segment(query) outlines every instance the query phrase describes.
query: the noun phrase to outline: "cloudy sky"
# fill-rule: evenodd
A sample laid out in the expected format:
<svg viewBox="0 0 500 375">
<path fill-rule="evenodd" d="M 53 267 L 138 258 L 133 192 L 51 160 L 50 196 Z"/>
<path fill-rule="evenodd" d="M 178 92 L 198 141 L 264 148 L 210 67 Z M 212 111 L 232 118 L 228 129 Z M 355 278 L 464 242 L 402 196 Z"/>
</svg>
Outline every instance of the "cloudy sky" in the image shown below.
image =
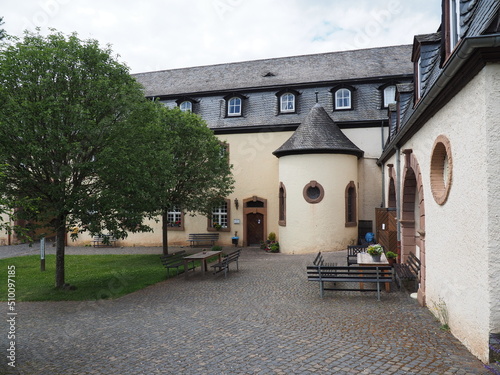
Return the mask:
<svg viewBox="0 0 500 375">
<path fill-rule="evenodd" d="M 67 34 L 77 32 L 81 39 L 95 38 L 103 45 L 110 44 L 120 60 L 129 66 L 132 73 L 258 59 L 412 43 L 414 35 L 436 32 L 440 22 L 440 0 L 189 0 L 119 0 L 3 0 L 0 11 L 5 23 L 3 27 L 10 35 L 22 36 L 24 30 L 34 30 L 38 26 L 45 35 L 50 27 Z"/>
</svg>

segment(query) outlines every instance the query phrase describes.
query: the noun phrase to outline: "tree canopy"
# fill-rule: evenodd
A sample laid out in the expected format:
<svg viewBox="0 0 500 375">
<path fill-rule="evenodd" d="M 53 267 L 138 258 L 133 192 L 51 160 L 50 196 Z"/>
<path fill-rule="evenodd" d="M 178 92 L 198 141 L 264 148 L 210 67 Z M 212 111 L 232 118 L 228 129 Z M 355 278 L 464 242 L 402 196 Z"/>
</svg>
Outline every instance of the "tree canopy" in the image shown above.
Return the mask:
<svg viewBox="0 0 500 375">
<path fill-rule="evenodd" d="M 169 164 L 168 175 L 156 180 L 150 201 L 152 205 L 149 212 L 156 212 L 162 216 L 163 226 L 163 252 L 168 254 L 168 245 L 167 230 L 168 226 L 167 213 L 169 209 L 175 207 L 186 212 L 198 213 L 209 216 L 214 206 L 218 204 L 233 191 L 234 180 L 231 171 L 226 145 L 222 144 L 209 128 L 204 120 L 199 116 L 188 111 L 183 112 L 176 108 L 171 109 L 165 109 L 161 119 L 161 134 L 163 139 L 162 143 L 169 144 L 170 153 L 162 155 L 165 159 L 158 162 L 159 166 Z"/>
<path fill-rule="evenodd" d="M 68 36 L 55 32 L 47 36 L 26 32 L 23 40 L 0 47 L 0 163 L 4 166 L 0 181 L 0 191 L 19 219 L 25 218 L 33 222 L 46 223 L 56 234 L 56 287 L 64 287 L 64 254 L 66 230 L 75 226 L 83 230 L 98 232 L 108 228 L 115 236 L 122 237 L 128 232 L 148 229 L 142 224 L 143 212 L 131 200 L 145 182 L 145 173 L 151 170 L 145 167 L 158 131 L 158 121 L 161 111 L 157 104 L 144 98 L 141 88 L 130 75 L 127 67 L 119 62 L 109 48 L 101 48 L 96 40 L 80 40 L 76 34 Z M 111 170 L 116 177 L 116 169 L 124 173 L 121 184 L 110 184 L 107 176 Z"/>
<path fill-rule="evenodd" d="M 2 26 L 4 25 L 3 17 L 0 17 L 0 36 L 0 40 L 4 39 L 6 35 L 5 32 L 6 31 L 2 28 L 1 27 Z"/>
</svg>

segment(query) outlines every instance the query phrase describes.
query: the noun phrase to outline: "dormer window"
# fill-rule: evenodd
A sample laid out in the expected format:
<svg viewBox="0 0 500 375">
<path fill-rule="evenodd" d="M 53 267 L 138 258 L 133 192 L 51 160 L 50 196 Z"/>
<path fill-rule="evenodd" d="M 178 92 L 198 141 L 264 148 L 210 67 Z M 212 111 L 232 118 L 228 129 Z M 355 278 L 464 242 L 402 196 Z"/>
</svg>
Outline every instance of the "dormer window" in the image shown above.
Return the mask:
<svg viewBox="0 0 500 375">
<path fill-rule="evenodd" d="M 460 39 L 460 0 L 449 0 L 449 22 L 450 48 L 450 53 L 454 49 Z"/>
<path fill-rule="evenodd" d="M 192 102 L 188 101 L 183 101 L 179 106 L 180 110 L 184 112 L 188 112 L 186 111 L 192 112 L 192 106 L 193 108 Z"/>
<path fill-rule="evenodd" d="M 224 98 L 226 102 L 226 117 L 239 117 L 243 116 L 243 106 L 245 97 L 243 95 L 235 94 L 230 94 L 224 97 Z"/>
<path fill-rule="evenodd" d="M 421 98 L 422 90 L 422 78 L 421 61 L 421 57 L 419 57 L 416 63 L 415 68 L 415 77 L 416 79 L 415 84 L 415 88 L 416 100 L 418 100 Z"/>
<path fill-rule="evenodd" d="M 300 93 L 294 90 L 288 89 L 283 89 L 276 93 L 278 100 L 278 113 L 280 114 L 297 113 L 297 100 Z"/>
<path fill-rule="evenodd" d="M 290 93 L 286 93 L 281 96 L 280 101 L 280 112 L 282 113 L 286 113 L 295 112 L 295 95 L 294 95 Z"/>
<path fill-rule="evenodd" d="M 190 112 L 195 112 L 194 106 L 199 101 L 195 99 L 190 97 L 185 96 L 179 98 L 175 101 L 178 107 L 181 111 L 185 112 L 189 111 Z"/>
<path fill-rule="evenodd" d="M 242 103 L 241 99 L 237 97 L 232 97 L 228 102 L 228 116 L 241 116 L 242 104 Z"/>
<path fill-rule="evenodd" d="M 385 88 L 383 92 L 383 106 L 384 108 L 388 108 L 390 104 L 392 104 L 396 102 L 395 98 L 396 90 L 396 86 L 394 85 L 390 85 Z"/>
<path fill-rule="evenodd" d="M 355 89 L 350 86 L 339 86 L 331 90 L 334 96 L 334 110 L 348 110 L 353 109 L 353 93 Z"/>
</svg>

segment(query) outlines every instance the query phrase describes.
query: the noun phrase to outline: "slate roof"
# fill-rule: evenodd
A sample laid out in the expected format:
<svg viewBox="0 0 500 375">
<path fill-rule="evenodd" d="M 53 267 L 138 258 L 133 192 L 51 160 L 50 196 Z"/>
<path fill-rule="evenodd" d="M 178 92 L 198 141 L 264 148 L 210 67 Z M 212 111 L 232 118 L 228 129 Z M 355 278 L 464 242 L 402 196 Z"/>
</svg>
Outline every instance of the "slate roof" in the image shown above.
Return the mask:
<svg viewBox="0 0 500 375">
<path fill-rule="evenodd" d="M 143 85 L 146 97 L 159 96 L 168 96 L 210 93 L 223 91 L 227 92 L 246 89 L 299 85 L 309 83 L 345 81 L 377 77 L 406 75 L 412 71 L 412 65 L 408 58 L 411 54 L 412 45 L 395 46 L 337 52 L 258 60 L 224 64 L 158 71 L 134 74 L 137 81 Z"/>
<path fill-rule="evenodd" d="M 283 145 L 273 152 L 274 156 L 281 157 L 286 155 L 295 154 L 322 153 L 335 153 L 355 155 L 359 158 L 363 156 L 363 151 L 359 149 L 356 145 L 346 137 L 321 105 L 316 104 L 311 110 L 305 119 L 299 126 L 293 134 Z"/>
<path fill-rule="evenodd" d="M 500 28 L 500 0 L 460 0 L 460 39 L 493 33 L 498 33 Z M 420 45 L 421 69 L 422 80 L 421 81 L 421 97 L 424 98 L 431 89 L 443 72 L 442 62 L 440 58 L 444 53 L 441 39 L 443 36 L 443 25 L 441 25 L 441 32 L 430 34 L 414 36 L 414 50 L 412 56 L 413 62 L 416 57 L 415 53 L 417 44 Z M 414 100 L 413 86 L 406 84 L 397 85 L 400 96 L 400 129 L 394 129 L 395 124 L 391 123 L 390 135 L 387 145 L 389 145 L 391 141 L 395 136 L 396 132 L 406 127 L 409 120 L 415 111 L 415 107 L 411 105 Z"/>
</svg>

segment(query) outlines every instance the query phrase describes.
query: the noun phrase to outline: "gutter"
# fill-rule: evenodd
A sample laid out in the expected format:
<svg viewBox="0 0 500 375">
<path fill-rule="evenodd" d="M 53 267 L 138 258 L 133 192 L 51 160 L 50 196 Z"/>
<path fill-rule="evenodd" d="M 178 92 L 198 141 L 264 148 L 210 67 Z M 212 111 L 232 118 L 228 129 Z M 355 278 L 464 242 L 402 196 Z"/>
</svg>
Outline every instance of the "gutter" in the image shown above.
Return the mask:
<svg viewBox="0 0 500 375">
<path fill-rule="evenodd" d="M 460 43 L 455 53 L 453 53 L 445 65 L 440 75 L 428 92 L 417 104 L 414 111 L 402 129 L 397 133 L 395 137 L 385 149 L 377 162 L 378 165 L 382 165 L 394 153 L 394 149 L 399 147 L 398 144 L 412 129 L 417 121 L 440 94 L 443 90 L 450 82 L 453 77 L 459 72 L 474 53 L 480 48 L 491 48 L 500 47 L 500 34 L 489 35 L 473 37 L 466 37 Z"/>
</svg>

